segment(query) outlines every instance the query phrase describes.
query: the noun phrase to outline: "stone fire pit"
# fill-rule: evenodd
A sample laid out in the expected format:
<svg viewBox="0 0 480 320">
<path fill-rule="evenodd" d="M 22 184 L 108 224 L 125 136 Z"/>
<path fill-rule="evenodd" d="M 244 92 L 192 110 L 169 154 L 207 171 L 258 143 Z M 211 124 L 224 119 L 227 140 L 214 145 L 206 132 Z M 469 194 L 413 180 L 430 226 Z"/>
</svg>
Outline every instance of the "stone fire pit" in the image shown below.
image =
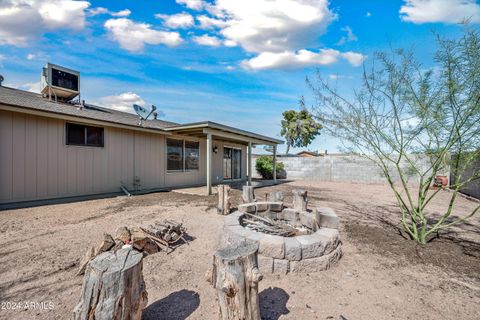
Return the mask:
<svg viewBox="0 0 480 320">
<path fill-rule="evenodd" d="M 238 210 L 225 218 L 224 224 L 225 240 L 229 243 L 245 240 L 253 241 L 259 243 L 258 260 L 259 269 L 263 273 L 274 273 L 285 274 L 289 272 L 314 272 L 328 269 L 342 257 L 341 243 L 338 230 L 339 219 L 332 208 L 316 208 L 311 212 L 288 208 L 284 208 L 282 202 L 255 202 L 240 205 Z M 252 214 L 273 219 L 277 221 L 284 222 L 297 229 L 301 235 L 286 237 L 259 232 L 249 229 L 247 224 L 242 220 L 251 217 L 247 214 Z"/>
</svg>

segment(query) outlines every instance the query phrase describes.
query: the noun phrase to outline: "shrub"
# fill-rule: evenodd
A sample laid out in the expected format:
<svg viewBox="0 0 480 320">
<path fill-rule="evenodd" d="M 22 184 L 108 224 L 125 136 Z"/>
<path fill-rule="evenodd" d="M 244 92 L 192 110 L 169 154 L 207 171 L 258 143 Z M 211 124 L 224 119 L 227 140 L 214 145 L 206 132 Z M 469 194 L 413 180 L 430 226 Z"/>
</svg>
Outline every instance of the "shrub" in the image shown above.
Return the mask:
<svg viewBox="0 0 480 320">
<path fill-rule="evenodd" d="M 273 157 L 271 156 L 262 156 L 256 159 L 256 165 L 255 167 L 257 172 L 261 175 L 263 179 L 273 179 Z M 276 165 L 276 169 L 277 177 L 278 177 L 280 173 L 284 171 L 284 166 L 282 162 L 277 161 Z"/>
</svg>

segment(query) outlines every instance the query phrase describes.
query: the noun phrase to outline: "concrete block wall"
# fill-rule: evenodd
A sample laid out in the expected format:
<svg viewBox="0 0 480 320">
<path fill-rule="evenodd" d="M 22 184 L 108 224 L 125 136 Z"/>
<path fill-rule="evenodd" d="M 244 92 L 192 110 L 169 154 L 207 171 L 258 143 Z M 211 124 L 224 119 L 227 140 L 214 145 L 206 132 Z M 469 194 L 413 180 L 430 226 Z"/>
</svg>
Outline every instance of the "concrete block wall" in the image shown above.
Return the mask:
<svg viewBox="0 0 480 320">
<path fill-rule="evenodd" d="M 380 168 L 374 163 L 367 159 L 357 156 L 340 154 L 317 157 L 278 157 L 278 161 L 283 163 L 287 174 L 287 179 L 296 180 L 306 180 L 327 181 L 348 182 L 375 183 L 385 183 L 386 181 Z M 426 170 L 428 167 L 427 159 L 419 157 L 415 161 L 421 168 Z M 420 177 L 413 175 L 408 177 L 409 183 L 418 183 Z M 390 171 L 394 181 L 399 181 L 399 176 L 392 167 Z M 257 156 L 252 156 L 252 165 L 254 169 Z M 406 162 L 399 164 L 406 169 L 407 163 Z M 254 177 L 261 177 L 254 171 Z M 447 177 L 450 174 L 446 173 Z"/>
</svg>

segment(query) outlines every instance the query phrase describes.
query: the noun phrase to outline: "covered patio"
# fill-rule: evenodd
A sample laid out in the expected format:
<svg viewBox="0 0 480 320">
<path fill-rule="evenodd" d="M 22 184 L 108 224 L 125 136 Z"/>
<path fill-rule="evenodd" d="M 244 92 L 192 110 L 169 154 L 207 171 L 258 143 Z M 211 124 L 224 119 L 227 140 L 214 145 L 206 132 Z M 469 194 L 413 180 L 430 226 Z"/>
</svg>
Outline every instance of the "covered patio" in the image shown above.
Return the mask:
<svg viewBox="0 0 480 320">
<path fill-rule="evenodd" d="M 245 146 L 247 147 L 247 184 L 252 186 L 252 148 L 259 145 L 264 145 L 272 147 L 273 159 L 273 184 L 276 184 L 276 163 L 277 145 L 284 143 L 280 140 L 227 126 L 213 122 L 206 121 L 202 122 L 188 124 L 165 129 L 173 134 L 177 134 L 185 136 L 190 136 L 198 138 L 206 139 L 206 180 L 207 194 L 212 195 L 213 177 L 213 163 L 214 141 L 220 141 L 229 142 Z"/>
</svg>

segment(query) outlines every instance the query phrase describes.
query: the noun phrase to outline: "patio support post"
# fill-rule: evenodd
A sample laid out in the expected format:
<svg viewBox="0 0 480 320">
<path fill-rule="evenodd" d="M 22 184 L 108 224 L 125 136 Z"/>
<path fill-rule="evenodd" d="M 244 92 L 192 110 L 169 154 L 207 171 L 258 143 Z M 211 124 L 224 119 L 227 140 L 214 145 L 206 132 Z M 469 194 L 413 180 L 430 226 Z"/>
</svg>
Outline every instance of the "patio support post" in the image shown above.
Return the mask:
<svg viewBox="0 0 480 320">
<path fill-rule="evenodd" d="M 248 161 L 247 159 L 248 165 L 248 186 L 251 186 L 252 184 L 252 143 L 250 140 L 248 143 Z"/>
<path fill-rule="evenodd" d="M 273 146 L 273 184 L 276 184 L 276 156 L 277 146 L 275 146 L 277 145 Z"/>
<path fill-rule="evenodd" d="M 212 148 L 213 143 L 212 134 L 208 132 L 207 137 L 207 156 L 206 158 L 207 162 L 206 175 L 207 187 L 207 191 L 208 195 L 212 195 L 212 158 L 213 146 Z"/>
</svg>

